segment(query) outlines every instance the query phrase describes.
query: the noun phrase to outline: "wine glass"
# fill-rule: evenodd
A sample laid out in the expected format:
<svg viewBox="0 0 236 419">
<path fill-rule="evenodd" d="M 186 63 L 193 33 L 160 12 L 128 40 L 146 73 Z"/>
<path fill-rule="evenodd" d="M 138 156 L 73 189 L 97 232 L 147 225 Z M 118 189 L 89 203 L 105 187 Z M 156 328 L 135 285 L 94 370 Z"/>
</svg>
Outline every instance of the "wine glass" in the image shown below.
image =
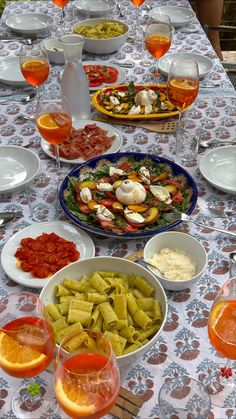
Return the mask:
<svg viewBox="0 0 236 419">
<path fill-rule="evenodd" d="M 50 144 L 52 148 L 52 152 L 56 158 L 56 162 L 57 174 L 59 178 L 60 172 L 60 157 L 59 146 L 70 134 L 72 126 L 72 120 L 71 116 L 70 107 L 66 98 L 58 92 L 59 93 L 54 95 L 49 91 L 43 93 L 39 98 L 37 103 L 36 112 L 36 122 L 37 128 L 42 137 Z"/>
<path fill-rule="evenodd" d="M 37 87 L 37 98 L 39 95 L 39 90 L 41 85 L 43 85 L 48 78 L 50 70 L 50 66 L 48 56 L 45 48 L 42 43 L 34 43 L 30 45 L 21 45 L 19 60 L 20 58 L 20 67 L 22 74 L 28 83 L 33 86 Z"/>
<path fill-rule="evenodd" d="M 236 394 L 236 381 L 235 372 L 232 368 L 232 360 L 236 360 L 236 281 L 236 277 L 229 279 L 222 287 L 219 291 L 216 296 L 209 315 L 208 324 L 208 335 L 211 344 L 220 355 L 227 358 L 227 363 L 212 376 L 210 383 L 206 387 L 211 396 L 211 400 L 213 404 L 222 407 L 228 407 L 231 395 Z M 235 396 L 233 400 L 234 404 L 230 404 L 231 407 L 236 407 Z"/>
<path fill-rule="evenodd" d="M 194 102 L 198 94 L 199 88 L 199 70 L 197 62 L 191 59 L 185 58 L 182 58 L 174 60 L 171 64 L 167 82 L 167 92 L 169 99 L 172 103 L 179 111 L 179 123 L 181 123 L 182 119 L 183 112 Z"/>
<path fill-rule="evenodd" d="M 0 304 L 0 366 L 8 375 L 19 378 L 30 379 L 28 384 L 24 379 L 23 385 L 14 393 L 12 400 L 12 410 L 17 418 L 28 417 L 26 414 L 32 411 L 32 416 L 42 417 L 47 411 L 55 411 L 56 403 L 49 386 L 46 389 L 41 380 L 39 385 L 36 379 L 31 379 L 45 370 L 49 365 L 53 358 L 55 349 L 55 340 L 53 330 L 48 320 L 46 312 L 43 305 L 38 296 L 28 292 L 17 292 L 1 297 Z"/>
<path fill-rule="evenodd" d="M 97 330 L 85 330 L 80 329 L 67 336 L 62 341 L 57 354 L 55 372 L 55 393 L 59 404 L 63 411 L 71 417 L 81 417 L 89 419 L 101 418 L 111 410 L 118 396 L 120 387 L 120 377 L 117 362 L 113 352 L 111 344 L 107 337 Z"/>
<path fill-rule="evenodd" d="M 61 35 L 65 33 L 65 6 L 68 4 L 69 0 L 53 0 L 53 3 L 57 6 L 61 8 L 60 24 L 59 27 L 59 35 Z"/>
<path fill-rule="evenodd" d="M 142 37 L 143 36 L 139 35 L 139 29 L 141 25 L 140 18 L 141 20 L 141 16 L 139 10 L 140 6 L 144 3 L 145 0 L 131 0 L 131 1 L 134 5 L 136 8 L 136 24 L 134 26 L 134 36 L 138 43 L 140 42 L 138 41 L 142 42 Z"/>
<path fill-rule="evenodd" d="M 160 14 L 159 15 L 151 16 L 148 21 L 145 33 L 145 42 L 146 48 L 151 55 L 152 55 L 155 60 L 155 68 L 154 75 L 158 77 L 158 61 L 169 49 L 171 45 L 172 34 L 172 30 L 169 15 Z"/>
</svg>

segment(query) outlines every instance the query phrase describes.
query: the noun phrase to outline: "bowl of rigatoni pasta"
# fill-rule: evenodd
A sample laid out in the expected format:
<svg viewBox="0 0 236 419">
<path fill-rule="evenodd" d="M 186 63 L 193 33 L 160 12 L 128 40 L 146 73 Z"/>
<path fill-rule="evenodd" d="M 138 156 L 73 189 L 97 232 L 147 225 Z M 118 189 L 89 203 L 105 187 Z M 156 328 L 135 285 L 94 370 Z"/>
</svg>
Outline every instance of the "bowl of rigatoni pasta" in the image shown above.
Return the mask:
<svg viewBox="0 0 236 419">
<path fill-rule="evenodd" d="M 125 366 L 148 351 L 160 335 L 166 321 L 168 303 L 164 289 L 156 277 L 149 271 L 143 267 L 129 260 L 115 257 L 104 257 L 100 256 L 77 261 L 60 270 L 49 279 L 41 292 L 40 297 L 45 307 L 55 333 L 57 346 L 61 343 L 64 338 L 78 329 L 93 329 L 101 331 L 109 338 L 118 361 L 119 367 Z"/>
</svg>

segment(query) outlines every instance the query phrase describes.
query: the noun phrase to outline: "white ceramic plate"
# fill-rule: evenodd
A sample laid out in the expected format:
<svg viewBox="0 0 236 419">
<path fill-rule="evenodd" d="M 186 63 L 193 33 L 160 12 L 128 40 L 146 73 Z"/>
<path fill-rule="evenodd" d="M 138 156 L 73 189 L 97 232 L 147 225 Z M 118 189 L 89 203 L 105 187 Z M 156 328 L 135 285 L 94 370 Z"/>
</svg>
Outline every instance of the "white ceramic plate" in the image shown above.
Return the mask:
<svg viewBox="0 0 236 419">
<path fill-rule="evenodd" d="M 196 17 L 195 12 L 194 12 L 189 8 L 180 7 L 176 6 L 162 6 L 160 7 L 155 7 L 150 10 L 149 15 L 155 17 L 156 14 L 165 14 L 169 16 L 170 18 L 171 24 L 176 28 L 180 27 L 189 23 Z"/>
<path fill-rule="evenodd" d="M 91 92 L 92 91 L 96 91 L 102 89 L 102 88 L 111 86 L 121 84 L 125 81 L 126 75 L 126 73 L 124 69 L 115 64 L 104 61 L 85 61 L 81 64 L 83 64 L 83 66 L 90 65 L 96 65 L 107 66 L 115 68 L 118 72 L 118 79 L 113 83 L 104 83 L 98 86 L 94 87 L 90 87 Z"/>
<path fill-rule="evenodd" d="M 28 85 L 27 81 L 24 78 L 20 70 L 19 57 L 9 56 L 10 57 L 5 57 L 0 59 L 0 81 L 5 84 L 9 85 L 20 86 L 24 86 Z"/>
<path fill-rule="evenodd" d="M 6 26 L 10 28 L 12 30 L 16 32 L 24 34 L 28 34 L 30 33 L 32 34 L 37 33 L 48 28 L 53 24 L 54 20 L 51 16 L 41 13 L 21 13 L 23 14 L 15 15 L 10 15 L 6 21 Z"/>
<path fill-rule="evenodd" d="M 40 160 L 38 156 L 33 152 L 25 148 L 18 146 L 0 146 L 0 193 L 5 193 L 12 192 L 22 187 L 31 181 L 37 174 L 39 170 L 40 166 Z"/>
<path fill-rule="evenodd" d="M 236 146 L 226 146 L 215 148 L 209 151 L 202 156 L 199 163 L 199 169 L 203 177 L 214 187 L 227 193 L 236 194 Z"/>
<path fill-rule="evenodd" d="M 111 147 L 103 154 L 117 153 L 120 149 L 123 143 L 123 140 L 121 135 L 118 130 L 117 130 L 110 125 L 105 123 L 100 122 L 93 120 L 82 120 L 78 121 L 74 121 L 73 123 L 73 127 L 77 129 L 79 128 L 83 128 L 85 125 L 90 124 L 95 124 L 99 127 L 107 131 L 107 135 L 110 137 L 113 136 L 117 137 L 113 140 Z M 44 152 L 50 157 L 55 159 L 56 158 L 52 152 L 51 153 L 50 144 L 48 143 L 42 139 L 41 142 L 41 146 Z M 84 163 L 86 161 L 82 158 L 79 158 L 71 160 L 68 160 L 64 158 L 60 157 L 60 161 L 65 163 L 76 164 Z"/>
<path fill-rule="evenodd" d="M 50 222 L 36 223 L 19 231 L 10 238 L 3 247 L 1 255 L 1 261 L 3 269 L 8 277 L 9 277 L 19 284 L 29 287 L 36 288 L 41 288 L 45 285 L 49 278 L 38 278 L 32 277 L 30 273 L 25 272 L 18 268 L 16 264 L 17 260 L 14 255 L 17 249 L 20 245 L 21 240 L 28 237 L 35 238 L 44 233 L 54 233 L 67 240 L 74 242 L 78 251 L 80 252 L 80 260 L 81 260 L 95 256 L 95 249 L 94 244 L 90 236 L 83 230 L 68 223 L 60 221 L 54 221 Z"/>
<path fill-rule="evenodd" d="M 104 15 L 108 12 L 109 12 L 115 8 L 116 4 L 117 3 L 113 0 L 76 0 L 74 3 L 74 7 L 81 13 L 85 14 L 85 13 L 89 14 L 90 17 L 107 17 Z"/>
<path fill-rule="evenodd" d="M 211 70 L 213 66 L 213 63 L 211 59 L 205 56 L 200 54 L 190 53 L 184 53 L 179 52 L 181 53 L 173 53 L 164 55 L 159 61 L 158 66 L 159 71 L 165 75 L 168 76 L 169 71 L 173 60 L 178 59 L 184 59 L 182 58 L 192 59 L 196 61 L 198 65 L 199 69 L 199 77 L 202 78 L 206 76 Z"/>
</svg>

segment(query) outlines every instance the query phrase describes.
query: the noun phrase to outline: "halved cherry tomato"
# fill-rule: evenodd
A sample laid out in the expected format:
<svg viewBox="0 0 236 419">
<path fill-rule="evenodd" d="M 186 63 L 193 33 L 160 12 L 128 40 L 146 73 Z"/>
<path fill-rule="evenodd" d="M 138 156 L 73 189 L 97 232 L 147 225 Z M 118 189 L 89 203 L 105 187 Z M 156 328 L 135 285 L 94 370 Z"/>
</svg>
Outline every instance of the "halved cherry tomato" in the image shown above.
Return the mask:
<svg viewBox="0 0 236 419">
<path fill-rule="evenodd" d="M 87 204 L 79 204 L 79 208 L 81 213 L 85 215 L 89 215 L 91 212 L 91 211 L 88 206 Z"/>
<path fill-rule="evenodd" d="M 119 165 L 119 168 L 125 171 L 132 167 L 132 163 L 131 163 L 127 161 L 128 162 L 124 162 Z"/>
<path fill-rule="evenodd" d="M 107 66 L 108 67 L 103 67 L 103 78 L 105 83 L 115 83 L 117 81 L 119 73 L 118 74 L 118 70 L 113 67 Z"/>
<path fill-rule="evenodd" d="M 100 224 L 102 228 L 109 231 L 113 230 L 114 226 L 115 226 L 113 221 L 100 220 L 99 218 L 99 220 Z"/>
<path fill-rule="evenodd" d="M 177 191 L 173 197 L 172 198 L 172 202 L 174 203 L 178 203 L 182 202 L 183 198 L 182 193 L 181 191 Z"/>
<path fill-rule="evenodd" d="M 107 199 L 102 199 L 99 203 L 100 205 L 104 205 L 106 208 L 111 209 L 113 205 L 113 203 L 114 201 Z"/>
</svg>

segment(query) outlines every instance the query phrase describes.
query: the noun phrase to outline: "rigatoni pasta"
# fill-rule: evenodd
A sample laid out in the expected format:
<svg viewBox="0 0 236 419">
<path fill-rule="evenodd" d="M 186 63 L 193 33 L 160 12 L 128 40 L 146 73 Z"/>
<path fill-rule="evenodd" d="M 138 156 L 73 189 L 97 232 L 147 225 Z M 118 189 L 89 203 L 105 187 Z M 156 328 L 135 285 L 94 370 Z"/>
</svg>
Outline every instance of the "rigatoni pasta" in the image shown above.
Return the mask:
<svg viewBox="0 0 236 419">
<path fill-rule="evenodd" d="M 52 323 L 58 345 L 66 335 L 74 331 L 80 329 L 92 329 L 101 331 L 109 338 L 116 356 L 127 354 L 137 349 L 147 343 L 150 339 L 160 328 L 163 318 L 160 302 L 154 298 L 155 291 L 154 287 L 143 278 L 118 272 L 104 271 L 97 271 L 88 276 L 83 275 L 79 281 L 72 278 L 67 278 L 60 284 L 55 286 L 55 295 L 57 300 L 57 304 L 48 304 L 46 308 Z M 87 340 L 83 344 L 92 349 L 93 344 L 92 340 Z M 70 345 L 78 348 L 79 342 L 70 341 Z"/>
</svg>

